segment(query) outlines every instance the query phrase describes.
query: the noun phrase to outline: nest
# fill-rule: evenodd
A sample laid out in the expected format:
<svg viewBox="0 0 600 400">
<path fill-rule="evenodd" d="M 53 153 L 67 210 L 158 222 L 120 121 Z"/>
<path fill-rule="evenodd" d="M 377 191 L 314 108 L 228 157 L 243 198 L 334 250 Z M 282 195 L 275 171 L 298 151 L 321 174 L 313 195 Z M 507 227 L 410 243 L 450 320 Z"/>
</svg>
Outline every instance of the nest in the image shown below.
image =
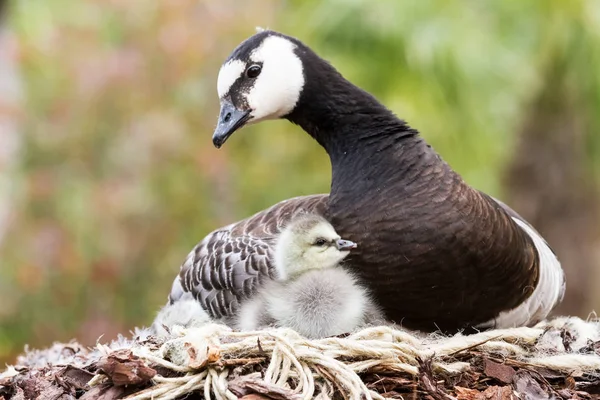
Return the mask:
<svg viewBox="0 0 600 400">
<path fill-rule="evenodd" d="M 186 399 L 368 399 L 398 398 L 413 399 L 594 399 L 600 396 L 600 323 L 571 317 L 542 322 L 535 327 L 493 330 L 470 335 L 425 335 L 385 326 L 367 328 L 349 335 L 309 341 L 290 329 L 276 329 L 251 332 L 235 332 L 225 326 L 213 324 L 191 329 L 173 327 L 164 338 L 150 336 L 146 330 L 135 331 L 131 339 L 121 337 L 115 341 L 88 349 L 75 342 L 54 345 L 46 350 L 27 351 L 10 367 L 0 375 L 0 399 L 85 399 L 171 400 Z"/>
</svg>

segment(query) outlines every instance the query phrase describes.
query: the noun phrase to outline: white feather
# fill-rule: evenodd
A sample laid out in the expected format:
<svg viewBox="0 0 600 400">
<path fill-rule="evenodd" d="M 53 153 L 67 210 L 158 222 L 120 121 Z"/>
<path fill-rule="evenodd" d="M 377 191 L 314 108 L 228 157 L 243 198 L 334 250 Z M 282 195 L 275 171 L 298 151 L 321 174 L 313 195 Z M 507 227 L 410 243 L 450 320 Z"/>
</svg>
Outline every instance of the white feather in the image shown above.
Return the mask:
<svg viewBox="0 0 600 400">
<path fill-rule="evenodd" d="M 540 262 L 539 267 L 539 277 L 537 285 L 530 297 L 515 308 L 501 313 L 493 320 L 479 326 L 481 327 L 509 328 L 521 326 L 530 326 L 546 318 L 552 310 L 562 299 L 565 289 L 565 278 L 561 265 L 556 256 L 542 237 L 526 223 L 517 218 L 512 218 L 531 238 L 535 246 L 538 253 Z"/>
<path fill-rule="evenodd" d="M 222 99 L 229 91 L 234 82 L 239 78 L 246 68 L 244 63 L 239 60 L 231 60 L 222 66 L 219 72 L 217 82 L 217 89 L 219 97 Z"/>
<path fill-rule="evenodd" d="M 199 327 L 210 323 L 212 320 L 204 310 L 198 301 L 194 299 L 190 293 L 186 293 L 183 297 L 171 304 L 165 305 L 158 313 L 151 327 L 151 328 L 157 336 L 169 336 L 169 330 L 175 326 L 182 326 L 187 328 L 192 327 Z"/>
<path fill-rule="evenodd" d="M 593 343 L 600 341 L 600 321 L 585 321 L 577 317 L 558 317 L 548 322 L 544 332 L 537 341 L 535 347 L 538 351 L 550 354 L 569 352 L 577 352 Z"/>
<path fill-rule="evenodd" d="M 299 57 L 294 52 L 296 45 L 287 39 L 277 36 L 269 36 L 262 42 L 260 46 L 250 54 L 251 61 L 263 63 L 261 72 L 247 96 L 247 100 L 251 110 L 252 123 L 267 119 L 276 119 L 284 116 L 293 110 L 299 99 L 304 83 L 303 65 Z"/>
<path fill-rule="evenodd" d="M 185 291 L 182 285 L 179 275 L 177 275 L 172 284 L 171 293 L 170 291 L 169 299 L 170 301 L 174 301 L 179 299 L 184 296 L 186 292 Z M 184 265 L 185 268 L 187 262 L 188 263 L 189 263 L 191 258 L 193 262 L 193 258 L 189 256 L 191 253 L 192 257 L 194 252 L 191 252 L 187 257 L 185 262 Z"/>
</svg>

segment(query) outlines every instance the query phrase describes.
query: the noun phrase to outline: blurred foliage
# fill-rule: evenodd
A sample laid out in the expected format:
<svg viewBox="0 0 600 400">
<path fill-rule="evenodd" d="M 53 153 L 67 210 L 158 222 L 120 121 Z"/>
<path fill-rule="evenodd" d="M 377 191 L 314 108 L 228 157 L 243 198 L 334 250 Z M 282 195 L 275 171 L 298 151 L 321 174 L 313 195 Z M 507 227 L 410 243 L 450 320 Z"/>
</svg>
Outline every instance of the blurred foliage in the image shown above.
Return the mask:
<svg viewBox="0 0 600 400">
<path fill-rule="evenodd" d="M 368 2 L 356 0 L 304 1 L 225 1 L 57 0 L 50 2 L 23 0 L 13 2 L 8 21 L 18 40 L 20 62 L 26 94 L 22 115 L 23 152 L 14 180 L 19 199 L 8 238 L 0 246 L 0 361 L 9 359 L 27 343 L 38 346 L 75 337 L 91 345 L 102 333 L 108 338 L 149 321 L 163 303 L 185 254 L 209 231 L 292 196 L 329 191 L 330 167 L 325 152 L 297 127 L 284 121 L 268 122 L 239 131 L 221 150 L 214 149 L 210 139 L 218 112 L 216 77 L 220 64 L 240 41 L 254 33 L 254 26 L 269 27 L 300 38 L 334 64 L 349 79 L 374 94 L 418 130 L 469 183 L 493 195 L 502 195 L 500 175 L 515 143 L 515 131 L 539 86 L 544 67 L 557 53 L 564 54 L 571 85 L 581 100 L 583 114 L 590 115 L 589 163 L 597 163 L 600 156 L 600 138 L 590 132 L 598 132 L 600 100 L 600 4 L 595 0 L 529 0 L 445 2 L 441 0 Z"/>
</svg>

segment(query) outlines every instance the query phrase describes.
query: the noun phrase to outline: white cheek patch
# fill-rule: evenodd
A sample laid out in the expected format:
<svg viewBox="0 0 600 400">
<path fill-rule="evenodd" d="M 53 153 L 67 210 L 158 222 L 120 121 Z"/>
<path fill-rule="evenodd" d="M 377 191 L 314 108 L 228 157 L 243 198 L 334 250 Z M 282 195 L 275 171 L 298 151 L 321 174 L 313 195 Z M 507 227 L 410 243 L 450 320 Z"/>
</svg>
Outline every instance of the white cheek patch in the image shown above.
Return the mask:
<svg viewBox="0 0 600 400">
<path fill-rule="evenodd" d="M 264 40 L 260 46 L 250 56 L 252 61 L 264 63 L 260 74 L 256 79 L 247 97 L 248 104 L 252 110 L 252 122 L 267 119 L 274 119 L 282 117 L 293 110 L 299 99 L 304 83 L 304 79 L 302 62 L 294 52 L 295 44 L 284 38 L 277 36 L 270 36 Z"/>
<path fill-rule="evenodd" d="M 238 60 L 232 60 L 222 66 L 219 72 L 217 83 L 217 89 L 219 98 L 223 98 L 229 91 L 234 82 L 241 76 L 245 69 L 245 65 L 242 61 Z"/>
</svg>

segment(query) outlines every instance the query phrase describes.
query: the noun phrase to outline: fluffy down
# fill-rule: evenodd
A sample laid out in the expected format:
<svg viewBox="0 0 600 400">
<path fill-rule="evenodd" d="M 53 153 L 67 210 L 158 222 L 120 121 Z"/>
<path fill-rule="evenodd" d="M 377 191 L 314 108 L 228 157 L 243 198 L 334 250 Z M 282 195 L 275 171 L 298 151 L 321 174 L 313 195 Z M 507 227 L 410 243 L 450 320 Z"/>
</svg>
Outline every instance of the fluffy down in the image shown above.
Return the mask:
<svg viewBox="0 0 600 400">
<path fill-rule="evenodd" d="M 174 326 L 182 326 L 186 328 L 203 326 L 213 321 L 204 310 L 198 301 L 196 301 L 188 292 L 183 297 L 174 303 L 165 305 L 158 313 L 150 329 L 152 333 L 160 337 L 166 337 L 170 335 L 171 328 Z"/>
<path fill-rule="evenodd" d="M 309 338 L 321 338 L 351 332 L 366 325 L 383 323 L 384 319 L 382 314 L 353 276 L 340 267 L 334 268 L 308 271 L 291 280 L 283 282 L 275 281 L 268 283 L 257 296 L 242 305 L 237 326 L 242 330 L 256 330 L 267 326 L 280 327 L 288 327 Z"/>
</svg>

